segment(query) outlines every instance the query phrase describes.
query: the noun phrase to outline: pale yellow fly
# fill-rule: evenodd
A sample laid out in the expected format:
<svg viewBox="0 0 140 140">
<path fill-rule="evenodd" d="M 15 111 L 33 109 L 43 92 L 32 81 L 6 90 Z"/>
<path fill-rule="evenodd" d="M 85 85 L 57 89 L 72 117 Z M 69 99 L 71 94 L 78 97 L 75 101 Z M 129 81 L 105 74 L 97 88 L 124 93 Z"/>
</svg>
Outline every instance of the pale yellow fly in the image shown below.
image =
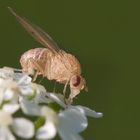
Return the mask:
<svg viewBox="0 0 140 140">
<path fill-rule="evenodd" d="M 66 87 L 69 83 L 71 92 L 68 101 L 72 102 L 74 97 L 80 93 L 80 90 L 87 89 L 85 80 L 81 75 L 81 66 L 79 62 L 75 56 L 66 52 L 65 51 L 60 49 L 50 36 L 39 27 L 38 26 L 33 24 L 26 19 L 18 15 L 9 7 L 8 7 L 11 13 L 15 16 L 17 20 L 33 38 L 43 45 L 46 48 L 36 48 L 29 50 L 22 55 L 20 61 L 23 71 L 29 74 L 33 74 L 34 69 L 35 70 L 37 71 L 37 75 L 42 75 L 48 79 L 57 81 L 57 82 L 65 84 L 63 93 L 64 92 L 65 94 Z"/>
</svg>

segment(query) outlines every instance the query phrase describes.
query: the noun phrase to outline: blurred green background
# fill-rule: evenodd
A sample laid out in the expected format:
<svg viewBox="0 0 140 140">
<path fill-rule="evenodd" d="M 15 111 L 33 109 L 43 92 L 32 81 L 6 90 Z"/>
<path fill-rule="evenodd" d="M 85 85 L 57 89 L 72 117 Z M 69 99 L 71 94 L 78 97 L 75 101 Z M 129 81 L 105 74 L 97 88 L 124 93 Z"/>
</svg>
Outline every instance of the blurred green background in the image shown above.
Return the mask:
<svg viewBox="0 0 140 140">
<path fill-rule="evenodd" d="M 75 101 L 75 104 L 81 104 L 102 112 L 104 113 L 104 117 L 100 119 L 89 119 L 89 125 L 87 130 L 82 134 L 85 140 L 125 140 L 140 139 L 140 112 L 139 114 L 140 100 L 140 69 L 139 65 L 140 55 L 140 11 L 139 4 L 134 1 L 120 0 L 115 1 L 109 0 L 42 0 L 0 0 L 0 67 L 7 66 L 20 68 L 19 59 L 22 53 L 32 48 L 39 47 L 43 47 L 29 36 L 10 13 L 6 7 L 9 6 L 16 10 L 17 13 L 27 18 L 41 27 L 53 37 L 62 49 L 72 53 L 79 58 L 82 65 L 83 74 L 87 80 L 89 91 L 88 93 L 82 92 Z"/>
</svg>

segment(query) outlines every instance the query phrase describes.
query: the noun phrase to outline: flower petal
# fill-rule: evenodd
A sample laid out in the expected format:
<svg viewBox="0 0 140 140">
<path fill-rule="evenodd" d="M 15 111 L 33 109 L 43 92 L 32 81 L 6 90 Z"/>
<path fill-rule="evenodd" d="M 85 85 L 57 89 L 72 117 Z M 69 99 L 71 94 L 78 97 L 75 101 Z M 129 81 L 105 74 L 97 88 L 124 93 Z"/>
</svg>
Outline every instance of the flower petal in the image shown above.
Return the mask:
<svg viewBox="0 0 140 140">
<path fill-rule="evenodd" d="M 60 128 L 58 131 L 59 134 L 62 140 L 83 140 L 83 139 L 79 134 L 75 134 L 70 132 L 66 130 L 64 130 Z"/>
<path fill-rule="evenodd" d="M 34 91 L 35 91 L 36 95 L 33 100 L 34 100 L 34 102 L 38 104 L 39 103 L 44 103 L 48 104 L 48 103 L 52 102 L 52 100 L 46 97 L 46 90 L 43 86 L 38 84 L 32 83 L 31 86 Z"/>
<path fill-rule="evenodd" d="M 2 109 L 2 111 L 8 112 L 8 113 L 12 114 L 16 112 L 20 107 L 19 104 L 5 104 Z"/>
<path fill-rule="evenodd" d="M 48 122 L 48 120 L 45 124 L 45 125 L 38 129 L 38 130 L 36 134 L 36 138 L 39 139 L 45 139 L 45 140 L 54 138 L 56 134 L 57 130 L 56 132 L 56 127 L 55 126 L 52 122 Z"/>
<path fill-rule="evenodd" d="M 8 126 L 12 124 L 13 120 L 12 116 L 10 116 L 12 115 L 7 112 L 1 111 L 0 109 L 0 126 Z"/>
<path fill-rule="evenodd" d="M 0 127 L 0 140 L 16 140 L 12 133 L 11 132 L 8 128 L 9 127 Z"/>
<path fill-rule="evenodd" d="M 14 93 L 14 91 L 10 89 L 6 89 L 8 90 L 5 90 L 4 95 L 4 100 L 11 100 L 13 97 L 14 99 L 14 95 L 17 93 Z"/>
<path fill-rule="evenodd" d="M 58 117 L 55 111 L 49 107 L 45 106 L 44 105 L 41 109 L 41 115 L 45 117 L 46 118 L 48 122 L 53 122 L 55 124 L 59 123 L 58 122 Z"/>
<path fill-rule="evenodd" d="M 0 89 L 0 106 L 2 104 L 4 97 L 3 89 Z"/>
<path fill-rule="evenodd" d="M 78 105 L 79 106 L 74 106 L 80 109 L 83 109 L 85 113 L 85 115 L 90 117 L 99 118 L 103 116 L 103 114 L 99 112 L 97 112 L 93 110 L 90 109 L 90 108 Z"/>
<path fill-rule="evenodd" d="M 28 99 L 20 98 L 20 100 L 19 100 L 22 111 L 26 114 L 32 116 L 39 116 L 41 112 L 41 107 L 36 104 L 32 102 L 27 100 Z"/>
<path fill-rule="evenodd" d="M 59 114 L 59 120 L 58 131 L 59 129 L 66 130 L 69 132 L 71 132 L 75 134 L 81 132 L 86 129 L 88 124 L 87 119 L 85 116 L 86 115 L 82 113 L 75 108 L 69 108 Z"/>
<path fill-rule="evenodd" d="M 14 76 L 14 72 L 13 68 L 5 67 L 1 68 L 0 69 L 0 77 L 4 79 L 12 78 Z"/>
<path fill-rule="evenodd" d="M 15 73 L 15 77 L 14 77 L 16 81 L 17 81 L 19 85 L 21 84 L 22 85 L 26 85 L 31 83 L 32 78 L 27 75 L 28 74 L 19 73 Z"/>
<path fill-rule="evenodd" d="M 16 98 L 18 96 L 19 90 L 16 82 L 12 81 L 12 79 L 5 79 L 7 80 L 0 79 L 0 92 L 4 93 L 3 94 L 3 100 L 12 100 Z"/>
<path fill-rule="evenodd" d="M 52 102 L 52 100 L 46 97 L 45 94 L 41 93 L 37 95 L 36 95 L 34 99 L 33 100 L 34 102 L 38 104 L 41 103 L 47 104 Z"/>
<path fill-rule="evenodd" d="M 28 85 L 19 85 L 20 91 L 22 95 L 27 96 L 32 96 L 34 94 L 34 90 L 32 88 L 30 84 Z"/>
<path fill-rule="evenodd" d="M 34 126 L 32 122 L 24 118 L 18 118 L 14 119 L 14 121 L 12 125 L 13 130 L 16 135 L 23 138 L 32 138 L 34 134 Z"/>
<path fill-rule="evenodd" d="M 59 104 L 61 107 L 66 108 L 66 104 L 64 102 L 63 95 L 62 94 L 48 93 L 47 91 L 46 95 L 55 102 Z"/>
</svg>

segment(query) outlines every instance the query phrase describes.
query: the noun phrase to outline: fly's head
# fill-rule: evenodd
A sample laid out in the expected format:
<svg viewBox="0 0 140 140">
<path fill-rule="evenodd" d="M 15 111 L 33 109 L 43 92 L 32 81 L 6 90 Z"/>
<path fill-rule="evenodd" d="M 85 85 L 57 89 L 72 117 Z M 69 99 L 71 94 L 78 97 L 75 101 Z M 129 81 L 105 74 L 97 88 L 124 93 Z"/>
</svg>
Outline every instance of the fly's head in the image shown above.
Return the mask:
<svg viewBox="0 0 140 140">
<path fill-rule="evenodd" d="M 70 82 L 70 88 L 71 92 L 69 98 L 71 100 L 77 95 L 81 92 L 79 91 L 86 89 L 84 90 L 88 91 L 88 89 L 86 85 L 86 80 L 80 75 L 75 75 L 71 77 Z"/>
</svg>

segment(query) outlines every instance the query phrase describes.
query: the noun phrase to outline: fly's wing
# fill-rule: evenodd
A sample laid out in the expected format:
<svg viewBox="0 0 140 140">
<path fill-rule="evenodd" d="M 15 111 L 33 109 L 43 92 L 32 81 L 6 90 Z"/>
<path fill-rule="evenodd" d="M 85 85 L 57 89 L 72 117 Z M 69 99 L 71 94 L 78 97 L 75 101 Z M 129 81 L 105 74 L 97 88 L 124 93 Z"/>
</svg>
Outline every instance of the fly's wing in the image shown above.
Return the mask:
<svg viewBox="0 0 140 140">
<path fill-rule="evenodd" d="M 29 34 L 31 34 L 32 37 L 44 46 L 46 47 L 54 53 L 58 53 L 59 49 L 60 50 L 58 46 L 57 45 L 50 36 L 39 27 L 38 26 L 31 23 L 31 22 L 24 18 L 19 16 L 19 15 L 16 14 L 12 8 L 8 7 L 8 8 L 12 14 L 16 17 L 17 21 L 22 25 Z"/>
</svg>

